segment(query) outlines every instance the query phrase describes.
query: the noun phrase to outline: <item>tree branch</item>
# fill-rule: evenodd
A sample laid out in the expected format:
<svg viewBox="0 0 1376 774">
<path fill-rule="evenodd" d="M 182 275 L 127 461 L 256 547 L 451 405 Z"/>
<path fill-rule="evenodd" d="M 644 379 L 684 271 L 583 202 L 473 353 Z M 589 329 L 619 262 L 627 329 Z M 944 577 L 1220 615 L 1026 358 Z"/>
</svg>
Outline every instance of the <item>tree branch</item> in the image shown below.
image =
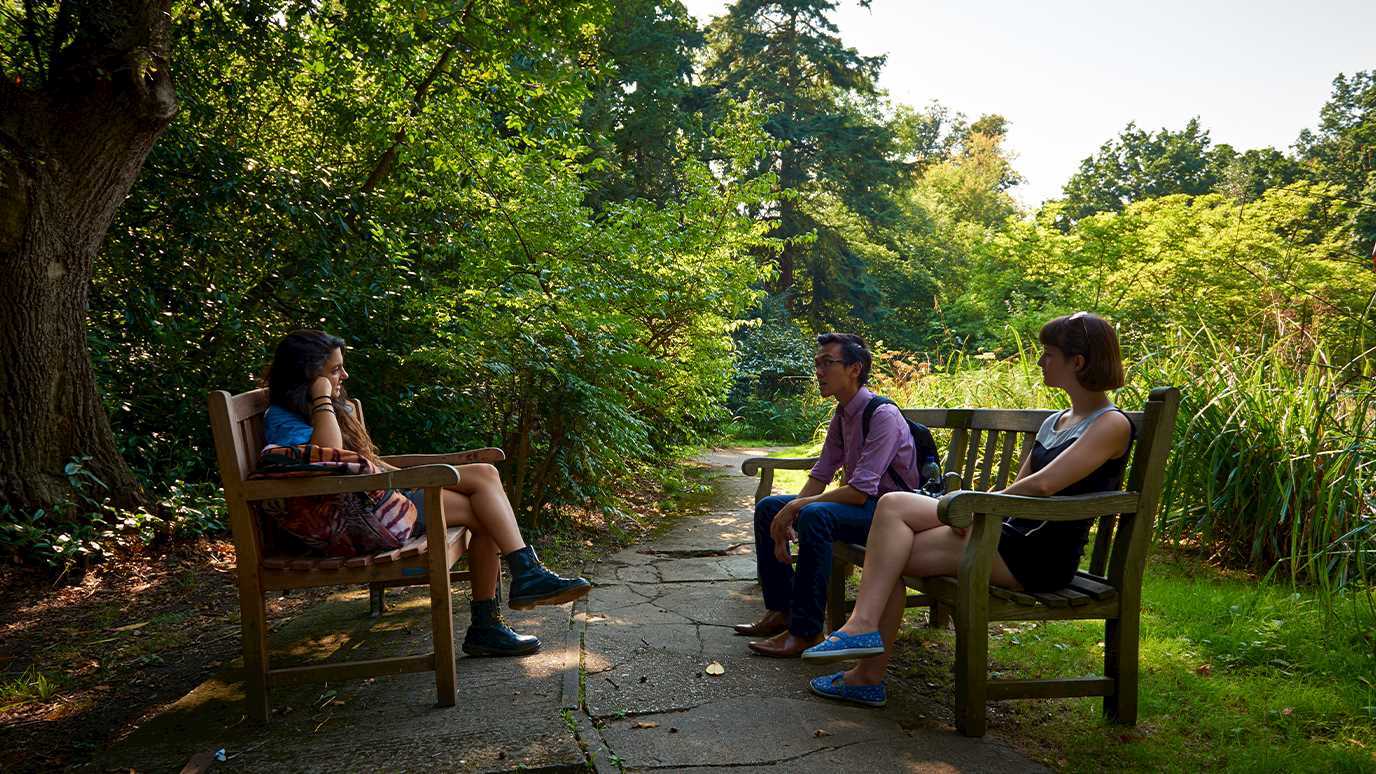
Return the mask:
<svg viewBox="0 0 1376 774">
<path fill-rule="evenodd" d="M 419 116 L 423 110 L 430 89 L 435 80 L 447 70 L 449 61 L 463 40 L 461 30 L 474 3 L 470 0 L 461 11 L 458 21 L 460 31 L 456 33 L 439 58 L 427 74 L 417 86 L 411 107 L 408 112 L 413 119 Z M 373 168 L 361 189 L 361 193 L 368 193 L 374 190 L 391 171 L 399 153 L 400 146 L 405 142 L 407 135 L 406 129 L 404 125 L 395 132 L 392 143 L 383 153 Z"/>
</svg>

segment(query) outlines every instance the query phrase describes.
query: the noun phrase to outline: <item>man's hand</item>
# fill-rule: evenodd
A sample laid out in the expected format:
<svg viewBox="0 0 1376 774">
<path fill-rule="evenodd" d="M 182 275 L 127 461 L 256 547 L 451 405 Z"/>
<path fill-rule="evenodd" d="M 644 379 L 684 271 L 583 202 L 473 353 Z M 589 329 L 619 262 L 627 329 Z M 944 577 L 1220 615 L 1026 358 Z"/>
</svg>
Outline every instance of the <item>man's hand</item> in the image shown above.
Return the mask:
<svg viewBox="0 0 1376 774">
<path fill-rule="evenodd" d="M 774 553 L 776 560 L 782 563 L 792 563 L 793 559 L 789 554 L 788 543 L 793 534 L 793 525 L 803 504 L 799 498 L 786 503 L 776 515 L 771 523 L 770 533 L 774 543 Z"/>
</svg>

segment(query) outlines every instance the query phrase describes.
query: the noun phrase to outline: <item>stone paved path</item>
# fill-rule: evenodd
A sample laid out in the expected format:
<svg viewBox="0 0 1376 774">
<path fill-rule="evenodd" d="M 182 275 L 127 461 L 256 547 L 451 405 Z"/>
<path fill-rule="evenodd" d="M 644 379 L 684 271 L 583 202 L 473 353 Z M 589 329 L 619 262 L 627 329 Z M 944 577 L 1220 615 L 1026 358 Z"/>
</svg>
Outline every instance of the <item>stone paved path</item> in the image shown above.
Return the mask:
<svg viewBox="0 0 1376 774">
<path fill-rule="evenodd" d="M 595 571 L 596 590 L 575 611 L 575 630 L 581 630 L 583 684 L 581 734 L 599 771 L 621 766 L 627 771 L 834 771 L 842 767 L 863 771 L 1027 771 L 1041 768 L 993 738 L 971 741 L 943 727 L 902 728 L 900 710 L 859 708 L 821 700 L 807 692 L 809 678 L 837 669 L 753 656 L 728 625 L 756 618 L 763 609 L 755 576 L 752 530 L 753 482 L 738 473 L 744 453 L 718 451 L 703 460 L 719 471 L 717 507 L 706 518 L 685 522 L 645 546 L 629 548 L 605 560 Z M 714 661 L 726 669 L 721 676 L 706 676 L 704 668 Z"/>
<path fill-rule="evenodd" d="M 466 659 L 459 661 L 459 704 L 450 710 L 434 707 L 434 679 L 429 673 L 274 690 L 275 715 L 266 729 L 242 719 L 242 686 L 230 668 L 167 707 L 101 757 L 94 770 L 178 771 L 194 755 L 224 749 L 227 761 L 211 764 L 212 771 L 682 771 L 809 772 L 857 766 L 859 771 L 1024 771 L 1041 769 L 996 739 L 968 740 L 931 721 L 908 722 L 913 702 L 872 710 L 829 703 L 807 693 L 806 681 L 825 669 L 752 656 L 728 624 L 757 617 L 761 607 L 755 576 L 751 529 L 752 482 L 739 475 L 740 451 L 707 454 L 718 491 L 711 513 L 682 522 L 645 545 L 627 548 L 589 570 L 598 587 L 579 603 L 511 615 L 513 627 L 543 637 L 543 652 L 524 659 Z M 388 593 L 392 609 L 378 622 L 368 619 L 366 593 L 348 590 L 278 626 L 270 636 L 275 664 L 423 652 L 429 649 L 428 596 L 423 587 Z M 456 628 L 461 638 L 467 622 L 467 592 L 455 591 Z M 724 675 L 708 676 L 703 670 L 712 661 L 724 666 Z"/>
</svg>

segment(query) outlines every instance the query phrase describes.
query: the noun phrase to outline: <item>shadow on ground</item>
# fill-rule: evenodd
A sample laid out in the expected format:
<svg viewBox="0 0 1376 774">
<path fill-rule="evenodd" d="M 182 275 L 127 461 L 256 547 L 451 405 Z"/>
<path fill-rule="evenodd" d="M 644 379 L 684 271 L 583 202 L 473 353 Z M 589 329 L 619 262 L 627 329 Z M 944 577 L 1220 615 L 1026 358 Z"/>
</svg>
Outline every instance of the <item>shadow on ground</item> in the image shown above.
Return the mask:
<svg viewBox="0 0 1376 774">
<path fill-rule="evenodd" d="M 513 771 L 656 770 L 823 771 L 856 766 L 875 771 L 1026 771 L 1040 768 L 995 738 L 968 740 L 949 729 L 949 709 L 925 694 L 898 690 L 887 708 L 876 710 L 834 704 L 808 694 L 806 680 L 824 670 L 751 655 L 729 624 L 758 616 L 761 606 L 755 575 L 751 518 L 753 483 L 738 474 L 743 454 L 739 450 L 711 452 L 702 459 L 714 472 L 715 498 L 710 512 L 678 523 L 645 543 L 605 557 L 589 574 L 598 586 L 580 603 L 511 616 L 516 629 L 540 635 L 546 645 L 540 654 L 522 659 L 462 659 L 459 664 L 459 704 L 449 709 L 436 708 L 433 676 L 426 673 L 273 691 L 274 718 L 265 729 L 243 718 L 241 685 L 233 668 L 214 676 L 113 746 L 98 762 L 103 769 L 178 770 L 194 756 L 225 750 L 213 769 L 252 771 Z M 369 619 L 363 590 L 334 595 L 283 625 L 270 637 L 276 664 L 368 658 L 429 651 L 428 595 L 419 587 L 391 595 L 393 606 L 379 621 Z M 459 592 L 455 607 L 459 637 L 467 621 L 467 601 Z"/>
</svg>

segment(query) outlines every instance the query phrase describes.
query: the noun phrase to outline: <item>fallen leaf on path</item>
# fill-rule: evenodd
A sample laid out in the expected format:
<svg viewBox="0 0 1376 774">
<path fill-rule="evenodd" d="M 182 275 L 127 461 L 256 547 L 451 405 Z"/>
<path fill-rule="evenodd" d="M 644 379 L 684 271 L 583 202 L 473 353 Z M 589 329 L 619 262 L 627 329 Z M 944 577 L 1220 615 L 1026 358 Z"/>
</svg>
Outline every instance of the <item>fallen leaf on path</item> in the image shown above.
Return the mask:
<svg viewBox="0 0 1376 774">
<path fill-rule="evenodd" d="M 704 670 L 705 673 L 709 675 L 718 676 L 723 675 L 726 671 L 722 664 L 714 661 L 708 664 Z"/>
<path fill-rule="evenodd" d="M 832 735 L 827 730 L 818 728 L 813 732 L 813 736 L 817 738 L 823 737 Z"/>
<path fill-rule="evenodd" d="M 137 630 L 149 624 L 149 620 L 137 623 L 110 629 L 109 631 L 116 632 L 124 632 Z"/>
<path fill-rule="evenodd" d="M 631 727 L 633 729 L 650 729 L 657 728 L 658 724 L 655 722 L 642 722 L 634 722 Z"/>
</svg>

